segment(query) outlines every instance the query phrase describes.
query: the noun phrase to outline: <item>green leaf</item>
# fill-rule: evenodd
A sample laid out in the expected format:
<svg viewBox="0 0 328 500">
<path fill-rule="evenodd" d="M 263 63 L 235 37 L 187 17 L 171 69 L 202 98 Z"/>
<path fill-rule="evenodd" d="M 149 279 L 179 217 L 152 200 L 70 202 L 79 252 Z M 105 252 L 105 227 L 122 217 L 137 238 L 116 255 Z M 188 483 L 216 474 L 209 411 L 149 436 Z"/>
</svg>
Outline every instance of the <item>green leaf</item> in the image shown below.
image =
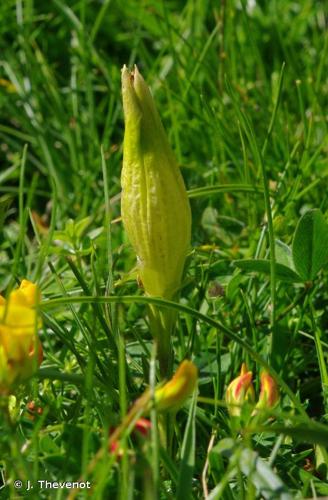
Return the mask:
<svg viewBox="0 0 328 500">
<path fill-rule="evenodd" d="M 160 458 L 164 468 L 168 475 L 175 485 L 177 485 L 178 481 L 178 469 L 176 464 L 167 451 L 162 447 L 160 449 Z"/>
<path fill-rule="evenodd" d="M 196 411 L 197 393 L 195 390 L 189 412 L 187 424 L 184 435 L 181 454 L 182 454 L 182 459 L 180 467 L 176 500 L 187 500 L 192 498 L 192 480 L 195 463 L 195 419 Z"/>
<path fill-rule="evenodd" d="M 292 496 L 288 492 L 286 487 L 279 477 L 275 473 L 267 462 L 266 462 L 254 451 L 248 448 L 241 446 L 230 438 L 224 438 L 213 449 L 210 453 L 218 453 L 229 458 L 231 468 L 235 468 L 237 473 L 238 468 L 254 485 L 261 498 L 269 499 L 278 498 L 284 500 L 291 500 Z M 216 498 L 212 491 L 211 498 Z"/>
<path fill-rule="evenodd" d="M 88 216 L 76 222 L 75 223 L 75 234 L 77 238 L 81 238 L 85 232 L 88 227 L 89 227 L 93 220 L 93 218 L 92 216 Z"/>
<path fill-rule="evenodd" d="M 270 276 L 270 260 L 260 259 L 243 259 L 234 261 L 234 264 L 241 269 L 245 270 L 247 272 L 257 272 L 265 274 Z M 296 283 L 303 281 L 301 277 L 294 271 L 290 268 L 285 265 L 276 262 L 275 266 L 276 278 L 282 281 Z"/>
<path fill-rule="evenodd" d="M 328 261 L 328 225 L 323 215 L 319 209 L 314 209 L 305 213 L 299 221 L 295 233 L 292 246 L 293 259 L 296 271 L 305 280 L 313 280 L 319 271 Z"/>
<path fill-rule="evenodd" d="M 279 477 L 275 473 L 271 468 L 268 463 L 261 459 L 257 453 L 249 449 L 244 449 L 240 455 L 240 460 L 239 464 L 242 471 L 245 476 L 250 478 L 250 480 L 254 485 L 262 497 L 266 499 L 278 498 L 282 500 L 291 500 L 292 496 L 288 492 L 286 487 Z"/>
<path fill-rule="evenodd" d="M 275 242 L 275 258 L 276 262 L 285 266 L 293 270 L 295 269 L 292 254 L 291 248 L 287 245 L 281 241 L 277 239 Z"/>
<path fill-rule="evenodd" d="M 226 193 L 253 193 L 257 195 L 263 195 L 263 186 L 255 186 L 248 184 L 224 184 L 222 185 L 206 186 L 189 190 L 188 193 L 189 198 L 206 197 L 219 194 Z"/>
<path fill-rule="evenodd" d="M 297 441 L 303 443 L 319 444 L 327 448 L 328 446 L 328 426 L 317 422 L 312 421 L 308 421 L 304 423 L 295 423 L 291 426 L 285 426 L 277 424 L 272 426 L 268 428 L 264 426 L 260 427 L 257 427 L 256 432 L 264 432 L 268 431 L 286 435 L 291 437 Z"/>
</svg>

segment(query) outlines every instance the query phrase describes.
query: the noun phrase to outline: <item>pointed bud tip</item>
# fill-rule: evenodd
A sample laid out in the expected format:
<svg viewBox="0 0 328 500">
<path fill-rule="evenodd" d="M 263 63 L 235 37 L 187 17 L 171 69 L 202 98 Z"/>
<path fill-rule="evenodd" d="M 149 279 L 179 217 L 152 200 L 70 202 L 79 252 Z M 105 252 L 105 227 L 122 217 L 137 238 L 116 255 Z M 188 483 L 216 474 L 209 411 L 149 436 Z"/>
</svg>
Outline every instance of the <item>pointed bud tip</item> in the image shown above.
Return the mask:
<svg viewBox="0 0 328 500">
<path fill-rule="evenodd" d="M 143 80 L 143 79 L 140 73 L 136 64 L 134 65 L 132 70 L 130 70 L 126 64 L 124 64 L 121 70 L 122 81 L 130 82 L 133 87 L 136 79 L 140 79 Z"/>
<path fill-rule="evenodd" d="M 121 70 L 121 75 L 122 83 L 123 87 L 127 84 L 131 83 L 131 74 L 132 74 L 126 65 L 124 65 Z"/>
</svg>

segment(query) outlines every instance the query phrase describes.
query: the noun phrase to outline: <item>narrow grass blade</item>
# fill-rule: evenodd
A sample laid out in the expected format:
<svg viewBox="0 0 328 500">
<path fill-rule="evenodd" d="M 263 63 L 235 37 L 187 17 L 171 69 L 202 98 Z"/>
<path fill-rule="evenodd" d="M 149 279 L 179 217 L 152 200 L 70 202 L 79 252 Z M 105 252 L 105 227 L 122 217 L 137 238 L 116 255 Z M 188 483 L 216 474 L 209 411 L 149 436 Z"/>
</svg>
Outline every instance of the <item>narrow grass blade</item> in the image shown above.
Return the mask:
<svg viewBox="0 0 328 500">
<path fill-rule="evenodd" d="M 176 500 L 187 500 L 192 498 L 192 481 L 195 462 L 196 433 L 195 426 L 197 395 L 195 390 L 189 411 L 189 414 L 182 446 L 181 455 L 182 460 L 179 472 L 178 485 Z"/>
</svg>

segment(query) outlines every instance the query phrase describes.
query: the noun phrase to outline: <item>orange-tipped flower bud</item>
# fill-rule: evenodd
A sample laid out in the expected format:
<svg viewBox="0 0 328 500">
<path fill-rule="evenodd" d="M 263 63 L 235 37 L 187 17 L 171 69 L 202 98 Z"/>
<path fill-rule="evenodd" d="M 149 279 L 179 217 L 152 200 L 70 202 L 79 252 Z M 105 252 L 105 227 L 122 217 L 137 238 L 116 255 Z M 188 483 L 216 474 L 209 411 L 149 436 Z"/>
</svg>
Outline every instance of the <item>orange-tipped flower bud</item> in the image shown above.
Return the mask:
<svg viewBox="0 0 328 500">
<path fill-rule="evenodd" d="M 37 335 L 37 329 L 41 326 L 41 322 L 38 316 L 37 311 L 34 307 L 40 299 L 40 295 L 36 285 L 24 279 L 18 290 L 11 292 L 7 301 L 2 299 L 0 303 L 0 394 L 9 394 L 15 384 L 25 380 L 32 375 L 35 369 L 42 360 L 42 348 Z"/>
<path fill-rule="evenodd" d="M 261 375 L 261 387 L 260 394 L 258 402 L 256 406 L 257 409 L 264 409 L 273 408 L 278 402 L 280 398 L 279 394 L 279 390 L 275 380 L 265 371 Z"/>
<path fill-rule="evenodd" d="M 254 403 L 255 399 L 254 387 L 252 383 L 252 372 L 248 371 L 247 367 L 245 363 L 243 363 L 241 369 L 240 375 L 231 382 L 228 387 L 226 391 L 226 400 L 228 407 L 229 414 L 232 416 L 240 416 L 241 412 L 241 407 L 245 402 Z"/>
<path fill-rule="evenodd" d="M 193 392 L 196 386 L 198 377 L 198 371 L 196 366 L 191 361 L 185 360 L 179 366 L 176 372 L 170 381 L 169 381 L 163 386 L 155 390 L 155 400 L 158 411 L 175 411 L 179 409 Z"/>
</svg>

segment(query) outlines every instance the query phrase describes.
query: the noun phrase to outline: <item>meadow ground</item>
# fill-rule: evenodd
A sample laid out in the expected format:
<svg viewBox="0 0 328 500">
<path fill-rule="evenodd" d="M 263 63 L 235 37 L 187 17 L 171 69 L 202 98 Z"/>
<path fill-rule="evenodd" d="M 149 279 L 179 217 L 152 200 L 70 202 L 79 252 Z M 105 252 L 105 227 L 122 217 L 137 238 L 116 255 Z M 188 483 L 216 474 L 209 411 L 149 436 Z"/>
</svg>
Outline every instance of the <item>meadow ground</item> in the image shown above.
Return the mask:
<svg viewBox="0 0 328 500">
<path fill-rule="evenodd" d="M 0 460 L 8 486 L 0 490 L 0 498 L 67 498 L 69 487 L 48 489 L 37 481 L 90 481 L 76 493 L 78 498 L 154 499 L 159 498 L 287 499 L 328 497 L 328 371 L 328 297 L 327 280 L 328 240 L 327 139 L 328 71 L 327 0 L 219 0 L 124 0 L 51 0 L 7 0 L 0 3 L 0 292 L 5 296 L 24 278 L 37 283 L 42 291 L 40 337 L 45 358 L 32 379 L 14 389 L 14 396 L 1 396 L 0 433 Z M 192 209 L 192 242 L 181 288 L 176 329 L 173 337 L 174 371 L 184 358 L 192 359 L 199 371 L 198 390 L 175 415 L 163 417 L 151 410 L 152 429 L 142 438 L 127 428 L 115 453 L 108 451 L 108 433 L 119 426 L 133 403 L 158 376 L 147 314 L 147 302 L 151 301 L 136 282 L 136 259 L 120 221 L 120 182 L 124 125 L 121 94 L 121 67 L 136 64 L 150 86 L 186 184 Z M 260 389 L 260 376 L 265 368 L 280 389 L 280 401 L 272 409 L 268 403 L 254 415 L 251 405 L 244 405 L 240 416 L 230 417 L 224 397 L 229 383 L 238 376 L 243 361 L 251 371 L 257 400 Z M 167 443 L 163 437 L 169 419 Z M 166 302 L 157 298 L 158 308 Z"/>
</svg>

